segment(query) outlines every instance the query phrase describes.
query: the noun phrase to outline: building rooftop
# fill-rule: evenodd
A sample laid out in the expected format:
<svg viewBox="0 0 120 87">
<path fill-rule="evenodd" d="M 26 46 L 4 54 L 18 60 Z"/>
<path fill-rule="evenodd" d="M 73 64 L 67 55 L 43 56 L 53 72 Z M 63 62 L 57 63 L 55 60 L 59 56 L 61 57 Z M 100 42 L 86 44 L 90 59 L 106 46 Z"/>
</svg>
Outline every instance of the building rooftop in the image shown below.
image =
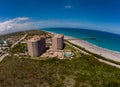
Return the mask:
<svg viewBox="0 0 120 87">
<path fill-rule="evenodd" d="M 35 35 L 37 36 L 32 36 L 34 37 L 27 41 L 29 41 L 35 42 L 41 39 L 42 38 L 46 38 L 43 36 L 39 36 Z"/>
<path fill-rule="evenodd" d="M 60 38 L 64 36 L 63 34 L 56 34 L 54 37 Z"/>
</svg>

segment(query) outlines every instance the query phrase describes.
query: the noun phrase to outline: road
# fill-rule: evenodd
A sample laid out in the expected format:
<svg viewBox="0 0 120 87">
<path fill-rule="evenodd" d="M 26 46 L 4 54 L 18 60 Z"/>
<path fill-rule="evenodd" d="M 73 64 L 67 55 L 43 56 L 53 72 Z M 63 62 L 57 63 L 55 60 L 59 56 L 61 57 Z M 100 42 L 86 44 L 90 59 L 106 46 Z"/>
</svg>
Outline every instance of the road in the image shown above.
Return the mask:
<svg viewBox="0 0 120 87">
<path fill-rule="evenodd" d="M 101 59 L 96 58 L 98 61 L 102 62 L 115 67 L 120 68 L 120 65 L 118 65 L 114 63 Z M 64 42 L 67 44 L 77 50 L 85 54 L 89 55 L 91 55 L 86 52 L 80 49 L 75 46 L 74 46 L 71 44 L 67 42 Z"/>
<path fill-rule="evenodd" d="M 0 57 L 0 63 L 6 56 L 10 55 L 7 53 L 3 55 Z"/>
<path fill-rule="evenodd" d="M 66 44 L 70 46 L 74 49 L 78 50 L 80 52 L 88 55 L 88 53 L 82 50 L 71 44 L 67 42 L 65 42 Z"/>
<path fill-rule="evenodd" d="M 105 63 L 109 65 L 114 66 L 118 68 L 120 68 L 120 65 L 115 64 L 101 59 L 98 59 L 99 61 Z"/>
<path fill-rule="evenodd" d="M 11 48 L 12 48 L 19 43 L 26 38 L 27 34 L 25 34 L 22 38 L 12 45 Z"/>
<path fill-rule="evenodd" d="M 12 48 L 19 43 L 26 38 L 27 34 L 25 34 L 22 38 L 12 45 L 11 48 Z M 0 62 L 7 56 L 10 54 L 8 52 L 4 54 L 0 57 Z"/>
</svg>

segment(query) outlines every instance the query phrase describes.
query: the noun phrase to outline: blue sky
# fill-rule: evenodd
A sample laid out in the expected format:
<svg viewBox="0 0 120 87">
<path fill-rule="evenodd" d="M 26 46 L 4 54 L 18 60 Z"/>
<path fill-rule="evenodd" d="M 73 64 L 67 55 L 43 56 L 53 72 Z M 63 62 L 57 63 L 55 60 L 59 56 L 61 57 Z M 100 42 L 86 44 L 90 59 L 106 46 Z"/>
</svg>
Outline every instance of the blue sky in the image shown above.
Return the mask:
<svg viewBox="0 0 120 87">
<path fill-rule="evenodd" d="M 34 28 L 49 27 L 68 27 L 85 28 L 94 29 L 98 30 L 107 31 L 115 33 L 120 33 L 120 0 L 0 0 L 0 27 L 0 32 L 2 32 L 5 30 L 10 30 L 14 31 L 13 27 L 14 28 L 18 28 L 18 30 L 30 28 Z M 19 19 L 21 18 L 25 19 L 23 20 Z M 7 27 L 4 26 L 8 25 L 7 26 Z M 12 24 L 11 22 L 12 20 Z"/>
</svg>

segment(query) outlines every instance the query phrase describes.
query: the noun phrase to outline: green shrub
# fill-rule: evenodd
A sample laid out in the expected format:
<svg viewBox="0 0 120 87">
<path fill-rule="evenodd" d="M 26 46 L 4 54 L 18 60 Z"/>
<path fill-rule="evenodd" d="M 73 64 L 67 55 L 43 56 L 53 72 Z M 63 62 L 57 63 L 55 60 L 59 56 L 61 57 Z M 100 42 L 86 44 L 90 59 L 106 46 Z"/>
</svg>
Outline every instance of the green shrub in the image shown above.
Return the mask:
<svg viewBox="0 0 120 87">
<path fill-rule="evenodd" d="M 10 87 L 16 87 L 28 85 L 30 87 L 42 86 L 59 87 L 73 86 L 74 87 L 90 87 L 88 86 L 95 87 L 119 87 L 120 85 L 120 69 L 116 68 L 100 62 L 93 57 L 94 56 L 83 55 L 79 58 L 76 58 L 69 60 L 70 59 L 60 60 L 56 58 L 43 60 L 35 60 L 28 58 L 27 59 L 23 57 L 24 58 L 17 58 L 14 56 L 7 56 L 0 64 L 0 86 L 3 87 L 9 86 Z"/>
</svg>

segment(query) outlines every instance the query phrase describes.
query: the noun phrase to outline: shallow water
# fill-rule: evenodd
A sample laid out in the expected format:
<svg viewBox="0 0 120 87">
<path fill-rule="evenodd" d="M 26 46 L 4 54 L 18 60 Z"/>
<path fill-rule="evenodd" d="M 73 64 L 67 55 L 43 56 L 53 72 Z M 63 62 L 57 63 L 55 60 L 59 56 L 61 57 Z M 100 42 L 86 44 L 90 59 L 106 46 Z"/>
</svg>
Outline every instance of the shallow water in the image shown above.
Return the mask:
<svg viewBox="0 0 120 87">
<path fill-rule="evenodd" d="M 97 46 L 111 50 L 120 52 L 120 35 L 110 33 L 99 31 L 84 29 L 70 28 L 46 28 L 41 30 L 49 31 L 62 34 L 69 36 L 71 36 L 77 38 L 84 39 L 84 40 Z M 95 38 L 96 39 L 91 39 L 91 38 Z"/>
</svg>

